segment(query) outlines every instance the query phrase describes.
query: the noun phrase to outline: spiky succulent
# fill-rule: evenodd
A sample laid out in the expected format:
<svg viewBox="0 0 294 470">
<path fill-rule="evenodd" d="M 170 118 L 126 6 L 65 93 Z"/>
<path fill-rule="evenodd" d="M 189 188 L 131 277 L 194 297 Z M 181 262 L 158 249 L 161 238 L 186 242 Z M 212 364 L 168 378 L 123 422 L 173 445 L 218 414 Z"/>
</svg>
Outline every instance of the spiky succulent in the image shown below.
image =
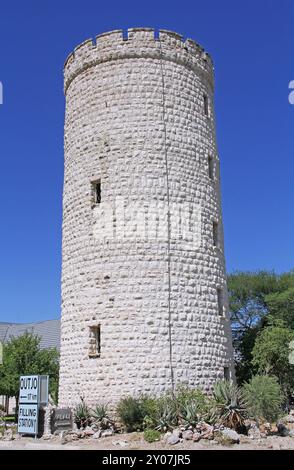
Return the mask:
<svg viewBox="0 0 294 470">
<path fill-rule="evenodd" d="M 83 428 L 81 427 L 85 427 L 91 423 L 91 415 L 89 407 L 86 404 L 83 397 L 81 397 L 81 400 L 79 404 L 75 407 L 74 412 L 74 420 L 78 427 Z"/>
<path fill-rule="evenodd" d="M 225 380 L 215 383 L 213 394 L 213 405 L 215 421 L 219 422 L 226 426 L 237 430 L 243 427 L 247 414 L 243 397 L 240 388 L 232 382 Z"/>
</svg>

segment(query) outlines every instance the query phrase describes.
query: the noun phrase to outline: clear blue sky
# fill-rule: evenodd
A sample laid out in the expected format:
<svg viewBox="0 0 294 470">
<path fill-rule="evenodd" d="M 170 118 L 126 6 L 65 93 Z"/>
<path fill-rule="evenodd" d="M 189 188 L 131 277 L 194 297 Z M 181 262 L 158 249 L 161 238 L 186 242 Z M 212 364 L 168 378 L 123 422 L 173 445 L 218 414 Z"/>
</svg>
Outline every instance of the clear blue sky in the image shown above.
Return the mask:
<svg viewBox="0 0 294 470">
<path fill-rule="evenodd" d="M 0 200 L 1 219 L 0 242 L 0 321 L 32 321 L 58 317 L 60 313 L 61 223 L 63 164 L 63 128 L 64 106 L 62 68 L 66 56 L 78 43 L 103 31 L 138 26 L 172 29 L 199 42 L 213 55 L 216 72 L 216 109 L 219 153 L 221 160 L 223 207 L 227 265 L 228 271 L 239 270 L 273 269 L 279 272 L 294 268 L 293 253 L 294 226 L 293 207 L 294 185 L 294 107 L 288 103 L 288 84 L 294 77 L 294 0 L 219 0 L 153 1 L 144 2 L 123 0 L 107 1 L 42 0 L 10 1 L 2 0 L 0 10 L 0 79 L 4 87 L 4 103 L 0 108 L 1 195 Z"/>
</svg>

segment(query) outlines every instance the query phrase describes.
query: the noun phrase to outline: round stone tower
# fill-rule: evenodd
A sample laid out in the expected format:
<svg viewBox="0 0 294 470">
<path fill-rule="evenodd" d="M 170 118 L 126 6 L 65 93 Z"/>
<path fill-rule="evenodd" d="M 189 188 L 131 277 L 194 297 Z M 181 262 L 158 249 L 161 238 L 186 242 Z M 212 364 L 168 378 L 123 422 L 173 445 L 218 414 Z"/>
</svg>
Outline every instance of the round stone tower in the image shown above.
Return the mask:
<svg viewBox="0 0 294 470">
<path fill-rule="evenodd" d="M 115 404 L 122 396 L 144 392 L 157 395 L 182 383 L 209 391 L 216 380 L 234 377 L 230 327 L 228 315 L 219 178 L 219 161 L 216 146 L 213 101 L 213 66 L 209 55 L 191 39 L 184 41 L 179 34 L 164 30 L 157 34 L 151 28 L 133 28 L 124 33 L 120 30 L 100 34 L 95 41 L 89 40 L 79 45 L 67 59 L 64 70 L 66 105 L 65 128 L 65 167 L 63 205 L 62 296 L 61 357 L 59 405 L 74 405 L 82 395 L 90 405 L 105 400 Z"/>
</svg>

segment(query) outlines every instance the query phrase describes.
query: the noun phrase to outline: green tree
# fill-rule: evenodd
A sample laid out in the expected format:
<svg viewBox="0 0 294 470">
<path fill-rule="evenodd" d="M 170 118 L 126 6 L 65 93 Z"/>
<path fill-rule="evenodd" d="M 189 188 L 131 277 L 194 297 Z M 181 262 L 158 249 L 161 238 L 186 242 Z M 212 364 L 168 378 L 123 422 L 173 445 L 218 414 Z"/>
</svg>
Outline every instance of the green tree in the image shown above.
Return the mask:
<svg viewBox="0 0 294 470">
<path fill-rule="evenodd" d="M 256 363 L 253 360 L 252 353 L 256 338 L 260 331 L 269 325 L 269 318 L 280 319 L 284 321 L 284 326 L 294 330 L 294 270 L 280 275 L 273 272 L 260 271 L 258 272 L 237 272 L 228 276 L 228 284 L 230 308 L 231 323 L 233 335 L 233 341 L 235 352 L 236 371 L 237 379 L 239 384 L 249 380 L 258 370 Z"/>
<path fill-rule="evenodd" d="M 258 272 L 236 272 L 228 276 L 229 305 L 234 348 L 235 352 L 236 372 L 237 379 L 240 384 L 248 380 L 255 372 L 252 362 L 252 351 L 257 334 L 263 326 L 268 312 L 268 307 L 266 301 L 266 296 L 278 290 L 278 282 L 277 275 L 272 272 L 260 271 Z"/>
<path fill-rule="evenodd" d="M 18 406 L 19 390 L 19 377 L 22 375 L 49 375 L 49 391 L 52 396 L 56 394 L 58 384 L 59 362 L 58 363 L 59 355 L 56 348 L 40 349 L 40 338 L 36 335 L 26 332 L 22 336 L 14 337 L 8 342 L 4 344 L 3 351 L 3 365 L 0 366 L 0 394 L 15 398 Z"/>
<path fill-rule="evenodd" d="M 268 326 L 265 327 L 257 336 L 252 352 L 252 363 L 256 368 L 259 373 L 266 374 L 277 377 L 283 391 L 289 399 L 294 390 L 294 365 L 289 364 L 289 345 L 292 340 L 294 340 L 294 330 L 287 328 L 281 320 L 275 320 L 270 317 Z"/>
<path fill-rule="evenodd" d="M 282 319 L 287 327 L 294 329 L 294 271 L 283 274 L 279 277 L 278 282 L 278 291 L 268 294 L 265 299 L 269 310 L 271 315 L 272 316 L 278 319 Z"/>
<path fill-rule="evenodd" d="M 260 271 L 258 272 L 236 272 L 228 276 L 228 287 L 230 299 L 230 307 L 232 328 L 234 337 L 237 337 L 248 329 L 253 327 L 264 318 L 268 311 L 266 300 L 266 295 L 278 291 L 278 282 L 277 275 L 273 272 Z"/>
</svg>

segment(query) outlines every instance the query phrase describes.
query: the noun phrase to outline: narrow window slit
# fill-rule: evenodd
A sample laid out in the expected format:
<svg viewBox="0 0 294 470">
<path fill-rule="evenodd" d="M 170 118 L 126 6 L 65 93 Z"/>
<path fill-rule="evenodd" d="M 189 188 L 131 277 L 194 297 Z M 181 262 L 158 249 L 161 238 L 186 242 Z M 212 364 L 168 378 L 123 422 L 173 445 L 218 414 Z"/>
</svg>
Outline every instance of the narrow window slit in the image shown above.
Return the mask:
<svg viewBox="0 0 294 470">
<path fill-rule="evenodd" d="M 213 222 L 213 245 L 216 247 L 220 246 L 219 245 L 219 227 L 217 222 Z"/>
<path fill-rule="evenodd" d="M 213 180 L 214 178 L 214 167 L 213 160 L 211 156 L 209 156 L 208 159 L 208 172 L 210 180 Z"/>
<path fill-rule="evenodd" d="M 224 307 L 223 296 L 223 292 L 221 288 L 217 289 L 217 296 L 218 308 L 218 312 L 219 316 L 224 316 Z"/>
<path fill-rule="evenodd" d="M 224 379 L 228 381 L 230 381 L 231 377 L 230 376 L 230 371 L 229 367 L 224 367 Z"/>
<path fill-rule="evenodd" d="M 96 180 L 91 183 L 92 185 L 92 205 L 95 206 L 101 203 L 101 180 Z"/>
<path fill-rule="evenodd" d="M 89 357 L 99 357 L 101 352 L 101 330 L 100 325 L 95 325 L 97 326 L 93 326 L 89 327 Z"/>
<path fill-rule="evenodd" d="M 205 114 L 208 118 L 209 116 L 209 104 L 208 97 L 205 93 L 203 96 L 204 115 Z"/>
</svg>

